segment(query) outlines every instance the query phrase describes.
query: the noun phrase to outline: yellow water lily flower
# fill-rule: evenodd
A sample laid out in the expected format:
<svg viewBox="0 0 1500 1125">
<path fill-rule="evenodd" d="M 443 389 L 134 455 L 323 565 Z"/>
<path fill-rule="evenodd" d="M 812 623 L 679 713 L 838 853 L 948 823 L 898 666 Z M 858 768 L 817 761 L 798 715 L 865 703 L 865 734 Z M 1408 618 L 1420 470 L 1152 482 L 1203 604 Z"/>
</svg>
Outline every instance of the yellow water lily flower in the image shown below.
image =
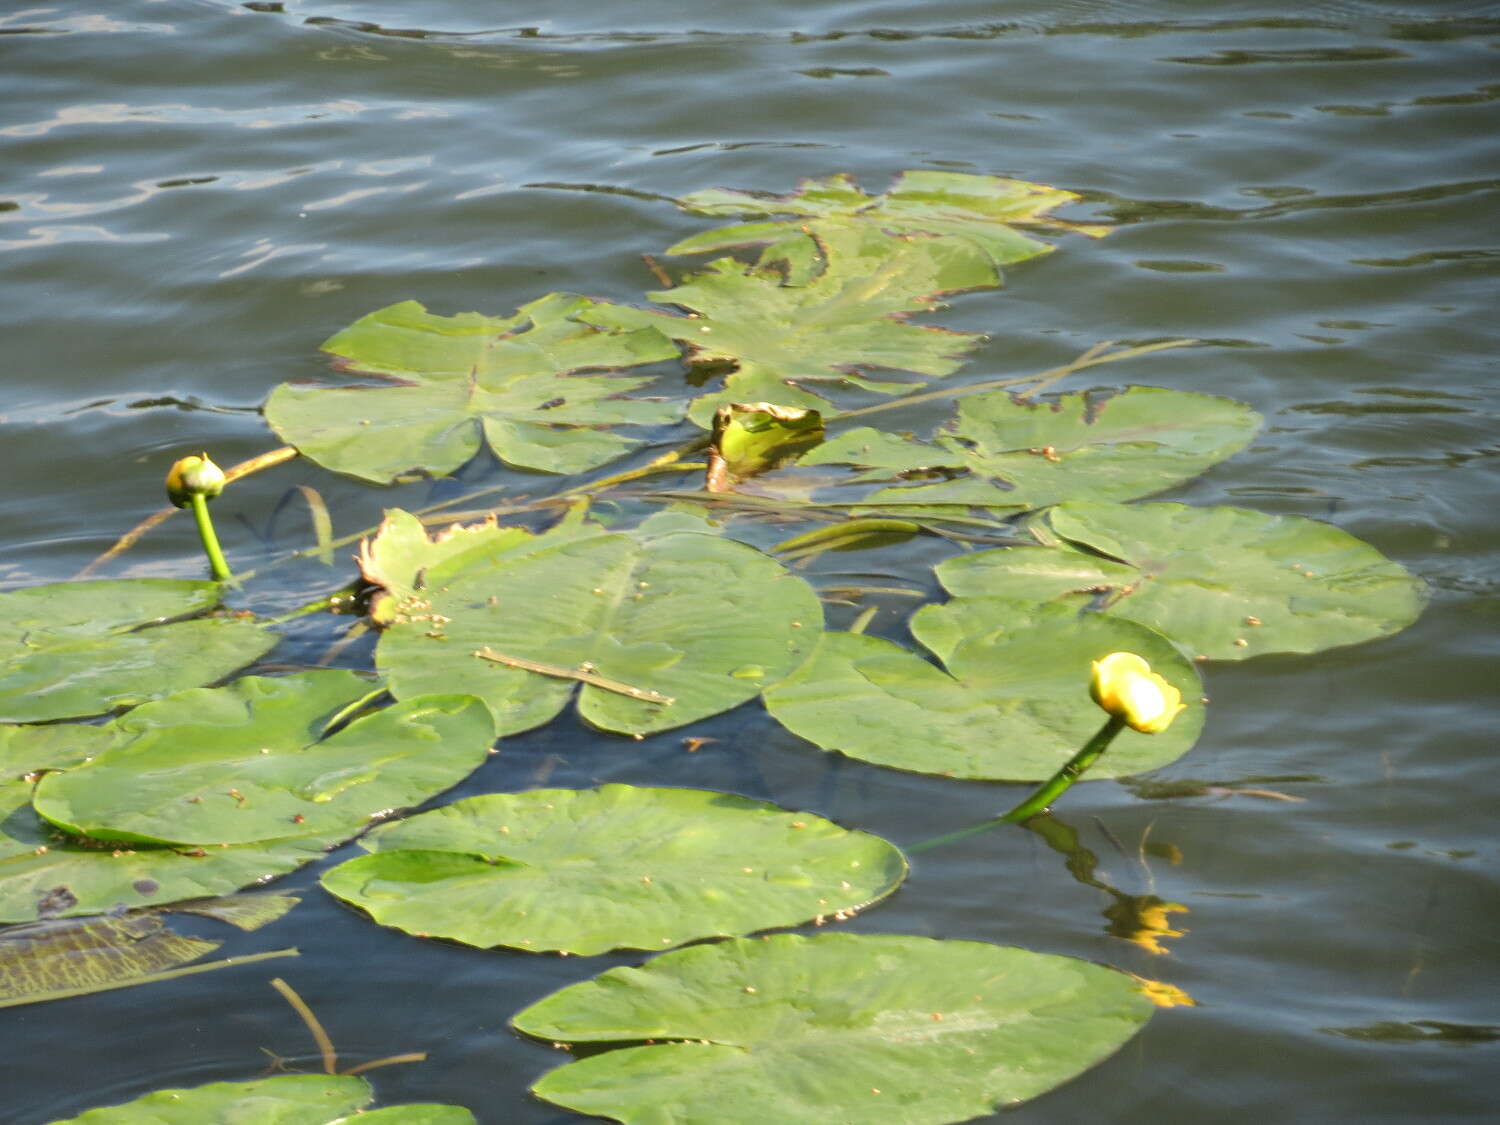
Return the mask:
<svg viewBox="0 0 1500 1125">
<path fill-rule="evenodd" d="M 1167 729 L 1177 714 L 1185 708 L 1179 690 L 1158 674 L 1151 671 L 1149 663 L 1139 655 L 1129 652 L 1113 652 L 1092 663 L 1091 696 L 1100 707 L 1138 732 L 1159 733 Z"/>
<path fill-rule="evenodd" d="M 177 508 L 187 507 L 194 495 L 201 495 L 208 499 L 214 499 L 222 493 L 226 482 L 225 473 L 205 454 L 183 457 L 172 465 L 166 479 L 166 487 L 170 501 Z"/>
</svg>

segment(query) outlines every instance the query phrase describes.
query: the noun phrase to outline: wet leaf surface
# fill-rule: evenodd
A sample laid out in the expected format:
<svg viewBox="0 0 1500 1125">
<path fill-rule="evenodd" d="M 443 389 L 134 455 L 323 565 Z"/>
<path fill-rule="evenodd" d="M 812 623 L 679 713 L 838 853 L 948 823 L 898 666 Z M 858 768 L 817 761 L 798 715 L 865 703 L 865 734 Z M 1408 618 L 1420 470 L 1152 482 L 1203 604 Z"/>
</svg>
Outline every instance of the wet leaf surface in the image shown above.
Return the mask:
<svg viewBox="0 0 1500 1125">
<path fill-rule="evenodd" d="M 822 609 L 810 587 L 768 556 L 737 542 L 699 532 L 610 532 L 590 523 L 569 524 L 540 535 L 484 526 L 433 542 L 404 512 L 392 511 L 368 552 L 397 589 L 411 589 L 379 641 L 376 661 L 398 699 L 438 690 L 471 692 L 483 698 L 496 714 L 502 734 L 545 724 L 568 706 L 576 690 L 580 717 L 600 729 L 633 734 L 669 729 L 729 709 L 754 697 L 798 665 L 822 628 Z"/>
<path fill-rule="evenodd" d="M 253 662 L 276 645 L 278 637 L 252 621 L 229 617 L 204 617 L 173 621 L 215 607 L 221 593 L 216 583 L 165 579 L 127 579 L 60 583 L 23 588 L 0 594 L 0 644 L 6 654 L 0 661 L 0 722 L 38 722 L 103 713 L 218 679 Z"/>
<path fill-rule="evenodd" d="M 1366 641 L 1401 630 L 1418 618 L 1426 598 L 1422 583 L 1375 548 L 1334 526 L 1297 516 L 1274 516 L 1232 507 L 1195 508 L 1169 503 L 1125 505 L 1079 501 L 1061 505 L 1042 517 L 1041 528 L 1059 543 L 1054 547 L 1018 547 L 957 557 L 937 567 L 938 577 L 950 592 L 963 596 L 988 595 L 1097 607 L 1106 615 L 1140 621 L 1210 659 L 1236 660 L 1270 652 L 1310 652 Z"/>
<path fill-rule="evenodd" d="M 433 314 L 412 300 L 370 313 L 323 344 L 349 371 L 386 377 L 387 385 L 336 386 L 288 383 L 275 388 L 266 406 L 266 420 L 280 437 L 326 468 L 383 484 L 407 472 L 447 475 L 486 447 L 508 465 L 555 473 L 574 473 L 596 467 L 634 448 L 640 441 L 613 432 L 609 427 L 670 424 L 681 418 L 682 405 L 623 396 L 650 383 L 655 376 L 585 375 L 580 371 L 610 371 L 676 357 L 677 347 L 648 325 L 617 331 L 588 325 L 575 318 L 594 306 L 588 298 L 554 293 L 525 305 L 509 319 L 469 312 L 449 317 Z"/>
<path fill-rule="evenodd" d="M 1105 717 L 1089 700 L 1086 675 L 1090 662 L 1118 649 L 1140 653 L 1181 692 L 1189 707 L 1166 732 L 1150 736 L 1125 730 L 1086 777 L 1098 778 L 1137 773 L 1167 765 L 1191 748 L 1203 726 L 1202 689 L 1195 668 L 1163 637 L 1132 622 L 1004 599 L 974 597 L 923 607 L 911 619 L 912 634 L 944 663 L 939 667 L 884 637 L 827 632 L 806 664 L 765 694 L 766 708 L 788 729 L 820 747 L 880 765 L 959 778 L 1040 781 L 1052 776 L 1096 731 Z"/>
<path fill-rule="evenodd" d="M 863 498 L 868 502 L 898 504 L 953 504 L 979 507 L 1038 508 L 1070 499 L 1127 500 L 1152 494 L 1186 481 L 1242 449 L 1253 437 L 1262 419 L 1253 410 L 1231 399 L 1159 388 L 1134 387 L 1108 398 L 1071 392 L 1050 403 L 1028 403 L 1002 391 L 968 397 L 960 402 L 956 417 L 927 442 L 863 427 L 840 434 L 800 458 L 800 465 L 851 464 L 862 470 L 851 484 L 905 478 L 911 482 L 882 488 Z"/>
<path fill-rule="evenodd" d="M 599 305 L 580 315 L 590 323 L 623 328 L 654 328 L 686 345 L 695 364 L 731 365 L 723 389 L 694 399 L 688 414 L 707 429 L 717 408 L 735 402 L 772 401 L 786 407 L 818 408 L 828 414 L 831 404 L 804 384 L 840 383 L 886 394 L 899 393 L 923 382 L 914 376 L 942 376 L 956 370 L 981 337 L 907 323 L 906 316 L 935 308 L 934 295 L 977 285 L 975 271 L 937 245 L 899 242 L 873 229 L 840 229 L 827 237 L 828 266 L 805 286 L 787 285 L 776 271 L 750 268 L 731 258 L 716 260 L 672 289 L 648 294 L 651 300 L 687 310 L 686 316 L 622 306 Z M 869 367 L 908 374 L 867 375 Z"/>
<path fill-rule="evenodd" d="M 781 264 L 793 284 L 806 284 L 822 266 L 822 243 L 834 232 L 847 227 L 874 228 L 888 234 L 942 242 L 946 251 L 964 255 L 981 274 L 975 285 L 999 285 L 998 268 L 1050 252 L 1053 246 L 1016 227 L 1071 230 L 1099 237 L 1110 228 L 1051 219 L 1050 211 L 1081 198 L 1074 193 L 1034 183 L 1000 177 L 926 170 L 904 172 L 884 195 L 869 196 L 846 174 L 804 181 L 795 192 L 778 197 L 717 188 L 691 193 L 677 200 L 682 208 L 703 215 L 762 217 L 689 237 L 668 248 L 671 254 L 694 254 L 765 243 L 761 262 Z"/>
<path fill-rule="evenodd" d="M 515 1027 L 542 1040 L 594 1046 L 626 1043 L 554 1069 L 533 1085 L 534 1094 L 555 1104 L 637 1125 L 661 1121 L 665 1105 L 678 1125 L 761 1125 L 768 1121 L 856 1121 L 865 1124 L 935 1125 L 963 1121 L 1046 1092 L 1112 1054 L 1148 1020 L 1154 1006 L 1127 975 L 1076 959 L 978 943 L 893 935 L 781 935 L 692 947 L 657 957 L 641 968 L 618 968 L 548 996 L 515 1016 Z"/>
<path fill-rule="evenodd" d="M 906 875 L 900 850 L 878 837 L 841 828 L 825 819 L 725 793 L 610 785 L 591 790 L 544 789 L 470 798 L 377 830 L 362 843 L 375 854 L 348 861 L 323 875 L 324 888 L 380 921 L 420 936 L 447 938 L 474 945 L 595 954 L 618 948 L 661 950 L 704 938 L 730 936 L 854 913 L 891 893 Z"/>
<path fill-rule="evenodd" d="M 196 1087 L 157 1090 L 128 1103 L 95 1109 L 51 1125 L 205 1125 L 209 1123 L 271 1125 L 411 1125 L 475 1125 L 474 1115 L 461 1107 L 424 1104 L 365 1109 L 375 1098 L 369 1083 L 361 1077 L 340 1075 L 284 1075 L 243 1082 L 219 1082 Z"/>
</svg>

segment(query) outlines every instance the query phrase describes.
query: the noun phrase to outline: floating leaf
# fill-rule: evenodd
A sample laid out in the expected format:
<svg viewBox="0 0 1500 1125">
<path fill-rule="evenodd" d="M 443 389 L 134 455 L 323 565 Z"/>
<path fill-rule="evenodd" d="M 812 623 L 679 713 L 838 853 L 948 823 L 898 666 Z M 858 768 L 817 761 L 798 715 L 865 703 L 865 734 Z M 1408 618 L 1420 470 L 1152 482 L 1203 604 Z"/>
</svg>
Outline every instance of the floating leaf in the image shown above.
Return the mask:
<svg viewBox="0 0 1500 1125">
<path fill-rule="evenodd" d="M 695 399 L 688 414 L 699 425 L 708 427 L 717 407 L 734 402 L 774 401 L 784 406 L 829 409 L 823 398 L 802 386 L 808 382 L 837 382 L 891 395 L 911 388 L 911 380 L 863 375 L 856 369 L 876 367 L 937 377 L 954 371 L 982 337 L 905 323 L 904 316 L 936 307 L 931 295 L 972 286 L 972 276 L 957 269 L 937 246 L 894 241 L 874 230 L 844 229 L 829 236 L 829 267 L 806 286 L 789 286 L 774 272 L 752 269 L 731 258 L 716 260 L 675 288 L 649 294 L 651 300 L 690 310 L 686 317 L 622 306 L 598 305 L 579 315 L 590 323 L 623 328 L 655 328 L 687 345 L 695 364 L 734 364 L 723 390 Z"/>
<path fill-rule="evenodd" d="M 771 470 L 796 458 L 821 442 L 825 433 L 819 411 L 760 403 L 734 403 L 719 407 L 714 416 L 705 487 L 708 492 L 730 492 L 735 484 Z"/>
<path fill-rule="evenodd" d="M 438 1125 L 476 1125 L 472 1113 L 461 1107 L 425 1104 L 386 1107 L 371 1111 L 363 1108 L 375 1099 L 373 1090 L 362 1077 L 338 1075 L 285 1075 L 244 1082 L 219 1082 L 196 1087 L 157 1090 L 131 1102 L 115 1106 L 97 1108 L 53 1125 L 195 1125 L 241 1123 L 260 1125 Z"/>
<path fill-rule="evenodd" d="M 988 274 L 982 285 L 999 284 L 998 267 L 1050 252 L 1053 246 L 1014 228 L 1023 225 L 1074 231 L 1098 237 L 1110 229 L 1099 224 L 1078 224 L 1049 218 L 1052 209 L 1081 199 L 1077 194 L 1039 184 L 993 176 L 923 170 L 904 172 L 885 195 L 869 196 L 846 174 L 804 181 L 793 194 L 778 196 L 714 189 L 692 193 L 677 200 L 682 209 L 705 215 L 766 216 L 764 220 L 737 224 L 689 237 L 669 248 L 668 254 L 692 254 L 767 243 L 761 263 L 783 262 L 793 284 L 806 284 L 821 266 L 821 245 L 831 231 L 847 226 L 869 226 L 893 235 L 926 238 L 966 254 Z"/>
<path fill-rule="evenodd" d="M 247 932 L 253 932 L 278 919 L 301 901 L 296 897 L 284 895 L 248 893 L 188 901 L 174 904 L 171 909 L 173 913 L 186 913 L 207 917 L 233 925 Z"/>
<path fill-rule="evenodd" d="M 766 1122 L 848 1121 L 868 1125 L 936 1125 L 959 1122 L 1038 1096 L 1110 1056 L 1146 1022 L 1154 1007 L 1128 975 L 1077 959 L 979 943 L 894 935 L 826 934 L 814 937 L 783 935 L 691 947 L 655 958 L 642 968 L 618 968 L 550 995 L 515 1016 L 517 1029 L 544 1040 L 590 1045 L 591 1055 L 545 1074 L 531 1089 L 554 1104 L 636 1125 L 672 1120 L 677 1125 L 762 1125 Z M 652 1043 L 592 1051 L 612 1043 Z"/>
<path fill-rule="evenodd" d="M 398 699 L 440 690 L 476 693 L 490 705 L 504 734 L 546 724 L 567 706 L 579 682 L 579 714 L 595 727 L 632 734 L 665 730 L 726 710 L 751 698 L 796 667 L 821 630 L 821 608 L 810 586 L 750 546 L 694 531 L 657 534 L 648 529 L 616 534 L 584 522 L 536 535 L 489 527 L 428 539 L 408 513 L 392 510 L 367 552 L 398 588 L 412 589 L 378 643 L 377 663 Z"/>
<path fill-rule="evenodd" d="M 42 1002 L 153 982 L 185 974 L 177 968 L 218 949 L 222 942 L 182 936 L 171 931 L 158 911 L 145 910 L 77 919 L 51 919 L 0 929 L 0 1008 Z M 223 919 L 243 928 L 244 917 L 230 899 L 211 900 L 231 914 Z M 299 900 L 274 896 L 241 896 L 246 899 L 272 900 L 277 917 Z M 188 972 L 200 972 L 245 963 L 245 957 L 198 965 Z M 255 918 L 268 920 L 265 901 L 245 907 Z M 294 949 L 252 959 L 295 954 Z"/>
<path fill-rule="evenodd" d="M 417 804 L 459 781 L 484 761 L 495 734 L 489 715 L 478 699 L 464 695 L 433 695 L 409 699 L 357 719 L 330 735 L 331 704 L 370 687 L 351 672 L 322 670 L 280 678 L 245 677 L 224 688 L 184 692 L 116 720 L 113 743 L 85 764 L 44 776 L 31 801 L 39 814 L 68 833 L 102 841 L 185 845 L 247 844 L 300 835 L 350 836 L 392 810 Z"/>
<path fill-rule="evenodd" d="M 1180 391 L 1138 386 L 1106 398 L 1084 393 L 1064 394 L 1052 403 L 1028 403 L 1002 391 L 968 397 L 960 401 L 957 416 L 928 443 L 864 427 L 841 434 L 801 457 L 801 465 L 852 464 L 863 470 L 856 482 L 905 478 L 914 483 L 877 490 L 867 502 L 1037 508 L 1069 499 L 1128 500 L 1158 492 L 1189 479 L 1248 445 L 1262 420 L 1256 412 L 1234 400 Z"/>
<path fill-rule="evenodd" d="M 879 837 L 842 828 L 819 817 L 724 793 L 609 785 L 593 790 L 546 789 L 473 797 L 377 830 L 362 842 L 376 854 L 347 861 L 322 876 L 325 889 L 368 912 L 378 922 L 423 936 L 445 938 L 483 947 L 501 946 L 595 955 L 615 948 L 663 949 L 699 939 L 735 935 L 855 912 L 893 892 L 907 870 L 900 851 Z"/>
<path fill-rule="evenodd" d="M 1274 516 L 1232 507 L 1195 508 L 1169 503 L 1126 505 L 1073 501 L 1044 514 L 1041 526 L 1067 542 L 1055 547 L 1017 547 L 962 556 L 938 566 L 938 578 L 951 593 L 1060 601 L 1081 607 L 1097 602 L 1104 614 L 1140 621 L 1180 642 L 1192 652 L 1213 659 L 1240 659 L 1269 652 L 1312 652 L 1395 633 L 1413 622 L 1421 612 L 1425 596 L 1421 582 L 1368 544 L 1331 525 L 1296 516 Z"/>
<path fill-rule="evenodd" d="M 619 397 L 652 381 L 653 376 L 577 375 L 580 370 L 614 369 L 673 358 L 678 349 L 649 325 L 618 332 L 585 324 L 574 318 L 595 305 L 587 298 L 553 293 L 521 307 L 516 317 L 502 318 L 469 313 L 446 317 L 429 313 L 416 301 L 401 302 L 367 315 L 326 342 L 322 349 L 340 357 L 347 369 L 388 378 L 392 385 L 334 387 L 288 383 L 275 388 L 266 406 L 266 419 L 281 438 L 326 468 L 383 484 L 413 470 L 436 476 L 448 475 L 486 446 L 509 465 L 556 473 L 582 472 L 617 457 L 640 443 L 608 431 L 606 426 L 668 424 L 681 418 L 681 405 Z"/>
<path fill-rule="evenodd" d="M 214 836 L 197 846 L 160 847 L 123 843 L 116 847 L 68 836 L 38 817 L 31 807 L 32 784 L 26 777 L 36 771 L 64 769 L 83 760 L 140 744 L 189 758 L 195 742 L 212 754 L 239 739 L 247 740 L 256 756 L 263 746 L 287 757 L 291 745 L 313 746 L 327 723 L 377 692 L 367 680 L 346 671 L 320 671 L 272 680 L 249 676 L 225 688 L 187 691 L 140 707 L 103 726 L 50 726 L 0 729 L 0 921 L 30 921 L 43 916 L 72 916 L 222 894 L 294 870 L 360 829 L 370 816 L 390 809 L 390 782 L 425 777 L 427 789 L 411 789 L 407 804 L 416 804 L 455 783 L 483 757 L 489 735 L 476 735 L 473 747 L 445 747 L 433 756 L 448 762 L 446 775 L 419 763 L 415 773 L 403 766 L 380 786 L 358 786 L 332 804 L 343 818 L 332 830 L 310 830 L 310 816 L 299 809 L 287 814 L 281 838 L 221 847 Z M 166 796 L 159 813 L 175 834 L 177 823 L 194 824 L 199 804 L 215 801 L 236 818 L 250 814 L 228 792 L 232 787 L 249 800 L 233 762 L 225 758 L 218 767 L 208 766 L 208 787 L 200 794 L 181 794 L 173 806 L 168 784 L 157 794 Z M 461 716 L 478 731 L 489 718 L 476 705 Z M 420 722 L 412 731 L 413 749 L 435 754 L 420 736 Z M 122 780 L 133 793 L 142 779 L 128 777 Z M 201 778 L 204 765 L 185 762 L 187 768 Z M 127 807 L 126 816 L 143 816 L 148 810 Z M 107 807 L 111 794 L 90 794 Z M 331 786 L 348 779 L 330 776 L 324 780 Z M 203 795 L 203 802 L 186 803 L 187 796 Z M 48 788 L 65 776 L 53 774 Z"/>
<path fill-rule="evenodd" d="M 276 644 L 277 636 L 249 620 L 227 617 L 200 617 L 192 620 L 170 621 L 208 610 L 217 603 L 220 591 L 216 583 L 162 578 L 60 583 L 24 588 L 0 594 L 0 643 L 9 655 L 0 659 L 0 722 L 37 722 L 102 713 L 219 679 L 262 656 Z"/>
<path fill-rule="evenodd" d="M 766 706 L 775 718 L 795 733 L 821 747 L 884 766 L 969 779 L 1045 780 L 1073 756 L 1105 718 L 1088 696 L 1090 662 L 1118 649 L 1137 652 L 1181 691 L 1189 707 L 1166 732 L 1152 736 L 1124 730 L 1087 777 L 1109 777 L 1153 770 L 1183 755 L 1195 742 L 1203 724 L 1202 689 L 1195 669 L 1165 638 L 1131 622 L 1095 615 L 1078 615 L 1072 608 L 987 598 L 965 598 L 920 608 L 911 621 L 914 635 L 943 661 L 947 672 L 886 638 L 826 632 L 805 665 L 765 693 Z"/>
</svg>

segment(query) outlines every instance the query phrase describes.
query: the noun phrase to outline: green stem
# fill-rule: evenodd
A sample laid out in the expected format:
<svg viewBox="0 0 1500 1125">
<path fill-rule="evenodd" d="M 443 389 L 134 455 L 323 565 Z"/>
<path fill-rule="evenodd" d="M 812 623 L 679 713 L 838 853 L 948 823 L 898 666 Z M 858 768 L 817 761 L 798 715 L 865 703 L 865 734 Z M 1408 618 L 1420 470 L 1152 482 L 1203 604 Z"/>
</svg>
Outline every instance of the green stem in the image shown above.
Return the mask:
<svg viewBox="0 0 1500 1125">
<path fill-rule="evenodd" d="M 1104 752 L 1115 737 L 1125 726 L 1124 718 L 1111 714 L 1106 722 L 1081 750 L 1029 797 L 998 819 L 1006 822 L 1020 823 L 1045 810 L 1081 776 Z"/>
<path fill-rule="evenodd" d="M 1102 754 L 1115 737 L 1125 726 L 1124 720 L 1111 715 L 1101 729 L 1060 769 L 1026 799 L 1005 814 L 955 832 L 920 842 L 905 849 L 909 854 L 922 852 L 976 835 L 1005 823 L 1022 823 L 1042 812 L 1074 783 Z"/>
<path fill-rule="evenodd" d="M 207 500 L 204 495 L 195 493 L 189 499 L 201 541 L 215 580 L 221 582 L 234 582 L 233 576 L 225 560 L 208 511 Z"/>
</svg>

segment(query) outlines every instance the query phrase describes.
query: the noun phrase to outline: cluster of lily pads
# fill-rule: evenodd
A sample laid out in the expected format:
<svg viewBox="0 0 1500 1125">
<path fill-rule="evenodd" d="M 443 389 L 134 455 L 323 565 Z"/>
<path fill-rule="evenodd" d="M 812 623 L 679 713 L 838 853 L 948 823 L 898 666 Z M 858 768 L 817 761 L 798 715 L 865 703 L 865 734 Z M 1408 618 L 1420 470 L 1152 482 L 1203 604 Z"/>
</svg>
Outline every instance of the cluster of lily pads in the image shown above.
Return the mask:
<svg viewBox="0 0 1500 1125">
<path fill-rule="evenodd" d="M 1072 193 L 999 177 L 910 171 L 879 196 L 838 175 L 782 196 L 706 190 L 678 201 L 689 212 L 739 220 L 669 247 L 671 255 L 735 250 L 633 307 L 553 292 L 505 316 L 434 314 L 411 300 L 366 315 L 323 345 L 354 382 L 276 387 L 266 421 L 291 450 L 327 469 L 377 484 L 451 474 L 478 454 L 509 465 L 508 491 L 463 523 L 450 503 L 416 513 L 394 509 L 364 537 L 350 593 L 315 604 L 340 611 L 355 603 L 380 633 L 371 672 L 325 669 L 234 676 L 276 647 L 275 626 L 223 607 L 230 582 L 138 579 L 69 582 L 0 593 L 0 883 L 0 985 L 0 1006 L 155 979 L 207 951 L 188 943 L 90 982 L 54 979 L 47 957 L 60 931 L 109 947 L 163 929 L 156 907 L 221 896 L 285 874 L 355 836 L 367 853 L 323 872 L 323 888 L 385 926 L 479 947 L 588 955 L 629 948 L 663 955 L 563 989 L 513 1018 L 522 1033 L 591 1049 L 532 1087 L 546 1101 L 627 1122 L 815 1121 L 957 1122 L 1046 1091 L 1116 1050 L 1153 1010 L 1153 983 L 1074 959 L 973 942 L 831 932 L 749 935 L 846 919 L 892 894 L 909 872 L 899 847 L 815 815 L 725 793 L 618 785 L 489 793 L 402 818 L 481 767 L 502 738 L 547 724 L 572 707 L 592 729 L 641 738 L 753 702 L 811 746 L 885 767 L 965 779 L 1041 782 L 1068 761 L 1099 725 L 1086 691 L 1088 665 L 1112 651 L 1140 654 L 1187 704 L 1163 733 L 1124 731 L 1090 776 L 1127 776 L 1163 766 L 1191 748 L 1205 723 L 1197 663 L 1347 645 L 1401 630 L 1421 611 L 1421 585 L 1373 547 L 1325 523 L 1234 508 L 1129 502 L 1183 483 L 1249 444 L 1261 420 L 1248 406 L 1223 398 L 1145 386 L 1043 395 L 1059 376 L 1183 342 L 1090 352 L 1058 372 L 961 387 L 941 385 L 982 338 L 911 322 L 952 292 L 999 287 L 1002 269 L 1052 250 L 1039 231 L 1107 232 L 1051 217 Z M 823 552 L 881 548 L 922 535 L 953 544 L 934 576 L 949 598 L 920 606 L 905 624 L 913 644 L 826 625 L 824 605 L 849 598 L 817 575 Z M 332 1074 L 167 1091 L 73 1119 L 96 1124 L 148 1120 L 152 1105 L 315 1105 L 340 1122 L 371 1099 L 363 1078 Z M 954 414 L 924 434 L 871 426 L 866 419 L 943 397 L 958 400 Z M 467 1110 L 413 1105 L 359 1118 L 459 1125 Z M 626 458 L 628 467 L 601 479 L 566 479 Z M 644 462 L 642 445 L 681 444 Z"/>
</svg>

